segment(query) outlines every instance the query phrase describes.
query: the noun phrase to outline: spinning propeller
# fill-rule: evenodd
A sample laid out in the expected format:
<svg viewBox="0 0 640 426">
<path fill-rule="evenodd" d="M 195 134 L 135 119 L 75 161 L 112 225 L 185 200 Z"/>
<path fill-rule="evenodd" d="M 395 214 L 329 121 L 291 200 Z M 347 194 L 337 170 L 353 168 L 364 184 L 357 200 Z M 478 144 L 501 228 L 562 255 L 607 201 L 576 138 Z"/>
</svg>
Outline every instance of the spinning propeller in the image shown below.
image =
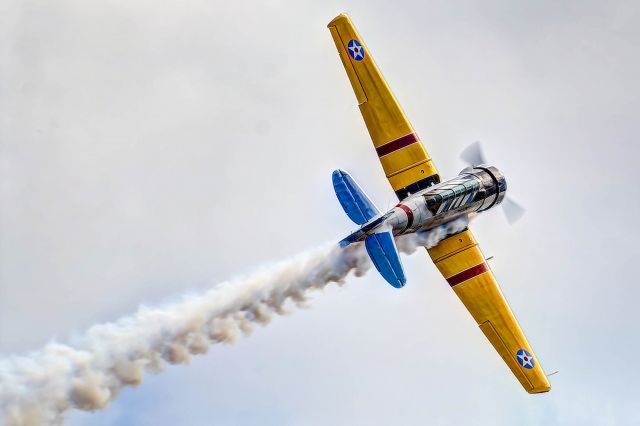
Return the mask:
<svg viewBox="0 0 640 426">
<path fill-rule="evenodd" d="M 476 141 L 463 150 L 460 156 L 463 161 L 472 166 L 475 166 L 487 163 L 481 146 L 480 142 Z M 526 210 L 520 205 L 507 195 L 501 204 L 506 217 L 509 224 L 513 225 L 515 223 L 524 215 Z"/>
</svg>

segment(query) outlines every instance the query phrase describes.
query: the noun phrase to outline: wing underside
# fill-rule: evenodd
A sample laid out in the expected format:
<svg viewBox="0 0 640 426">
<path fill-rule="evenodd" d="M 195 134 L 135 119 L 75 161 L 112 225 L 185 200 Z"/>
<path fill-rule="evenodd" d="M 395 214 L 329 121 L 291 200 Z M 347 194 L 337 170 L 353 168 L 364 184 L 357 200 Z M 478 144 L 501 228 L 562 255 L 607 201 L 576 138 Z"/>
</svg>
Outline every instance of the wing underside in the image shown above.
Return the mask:
<svg viewBox="0 0 640 426">
<path fill-rule="evenodd" d="M 351 20 L 345 15 L 339 15 L 328 25 L 345 69 L 355 93 L 363 117 L 386 176 L 399 199 L 403 199 L 409 194 L 439 182 L 440 178 L 430 157 L 385 80 Z"/>
<path fill-rule="evenodd" d="M 449 237 L 428 251 L 435 264 L 477 323 L 482 331 L 528 393 L 546 392 L 550 390 L 550 385 L 541 366 L 508 304 L 474 237 L 468 229 L 460 234 Z"/>
</svg>

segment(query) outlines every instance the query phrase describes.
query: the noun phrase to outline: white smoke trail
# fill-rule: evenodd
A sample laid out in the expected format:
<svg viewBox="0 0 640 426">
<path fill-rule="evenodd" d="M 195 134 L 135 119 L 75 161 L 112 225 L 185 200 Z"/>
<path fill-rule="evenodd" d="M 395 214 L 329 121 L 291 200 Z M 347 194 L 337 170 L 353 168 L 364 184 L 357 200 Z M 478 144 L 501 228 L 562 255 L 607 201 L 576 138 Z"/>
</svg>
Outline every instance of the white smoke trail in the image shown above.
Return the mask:
<svg viewBox="0 0 640 426">
<path fill-rule="evenodd" d="M 63 423 L 63 413 L 72 408 L 90 411 L 102 409 L 115 399 L 124 386 L 135 386 L 141 384 L 145 371 L 158 372 L 167 364 L 187 363 L 192 355 L 205 353 L 211 344 L 235 341 L 240 334 L 250 334 L 253 324 L 267 325 L 273 316 L 285 314 L 285 303 L 303 304 L 309 291 L 320 289 L 333 282 L 341 285 L 352 270 L 356 276 L 361 276 L 369 269 L 370 261 L 361 244 L 354 244 L 342 250 L 332 244 L 296 257 L 263 270 L 244 280 L 222 284 L 204 293 L 186 297 L 180 302 L 157 308 L 142 307 L 134 314 L 111 323 L 94 326 L 70 344 L 50 343 L 41 350 L 22 356 L 12 356 L 0 360 L 0 424 L 12 426 L 25 426 Z M 396 241 L 400 251 L 411 254 L 420 246 L 432 247 L 448 235 L 464 229 L 467 224 L 466 217 L 424 233 L 402 237 Z"/>
</svg>

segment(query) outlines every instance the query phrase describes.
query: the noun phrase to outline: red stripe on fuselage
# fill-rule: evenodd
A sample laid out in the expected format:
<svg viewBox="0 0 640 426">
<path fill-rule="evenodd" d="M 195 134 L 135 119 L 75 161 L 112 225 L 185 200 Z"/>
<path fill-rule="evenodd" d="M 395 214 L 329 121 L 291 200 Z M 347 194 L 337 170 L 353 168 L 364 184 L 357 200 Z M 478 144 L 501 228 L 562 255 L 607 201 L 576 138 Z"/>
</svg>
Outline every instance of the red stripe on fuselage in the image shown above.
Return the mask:
<svg viewBox="0 0 640 426">
<path fill-rule="evenodd" d="M 447 280 L 451 287 L 462 283 L 471 279 L 488 271 L 489 269 L 487 264 L 484 262 L 480 264 L 472 267 L 450 277 Z"/>
<path fill-rule="evenodd" d="M 419 141 L 417 134 L 413 133 L 406 135 L 399 138 L 386 143 L 376 148 L 377 153 L 379 157 L 382 157 L 396 151 L 408 146 Z"/>
<path fill-rule="evenodd" d="M 406 213 L 407 217 L 407 225 L 405 229 L 406 229 L 410 228 L 413 223 L 414 217 L 412 210 L 407 206 L 402 204 L 397 204 L 399 205 L 395 206 L 401 209 Z"/>
</svg>

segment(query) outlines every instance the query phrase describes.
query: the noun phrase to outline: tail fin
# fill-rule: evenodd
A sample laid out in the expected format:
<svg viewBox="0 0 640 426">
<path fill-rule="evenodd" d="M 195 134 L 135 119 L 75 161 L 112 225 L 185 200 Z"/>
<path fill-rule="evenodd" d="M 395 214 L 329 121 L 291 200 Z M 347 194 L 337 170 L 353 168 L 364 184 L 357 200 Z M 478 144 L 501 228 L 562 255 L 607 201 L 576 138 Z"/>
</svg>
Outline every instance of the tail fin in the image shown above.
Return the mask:
<svg viewBox="0 0 640 426">
<path fill-rule="evenodd" d="M 340 242 L 340 247 L 345 247 L 350 244 L 364 238 L 366 249 L 374 265 L 386 281 L 394 287 L 399 288 L 403 287 L 406 282 L 406 277 L 399 256 L 392 233 L 384 223 L 391 212 L 371 221 L 375 217 L 380 215 L 379 211 L 349 174 L 341 170 L 334 170 L 332 177 L 334 189 L 339 201 L 345 212 L 352 221 L 360 225 L 365 225 Z"/>
<path fill-rule="evenodd" d="M 380 213 L 376 207 L 357 184 L 349 174 L 341 170 L 335 170 L 332 175 L 333 186 L 338 199 L 345 212 L 352 221 L 359 225 L 364 224 Z"/>
<path fill-rule="evenodd" d="M 371 234 L 365 240 L 365 247 L 375 267 L 387 282 L 396 288 L 400 288 L 404 286 L 406 282 L 406 278 L 391 231 Z"/>
</svg>

